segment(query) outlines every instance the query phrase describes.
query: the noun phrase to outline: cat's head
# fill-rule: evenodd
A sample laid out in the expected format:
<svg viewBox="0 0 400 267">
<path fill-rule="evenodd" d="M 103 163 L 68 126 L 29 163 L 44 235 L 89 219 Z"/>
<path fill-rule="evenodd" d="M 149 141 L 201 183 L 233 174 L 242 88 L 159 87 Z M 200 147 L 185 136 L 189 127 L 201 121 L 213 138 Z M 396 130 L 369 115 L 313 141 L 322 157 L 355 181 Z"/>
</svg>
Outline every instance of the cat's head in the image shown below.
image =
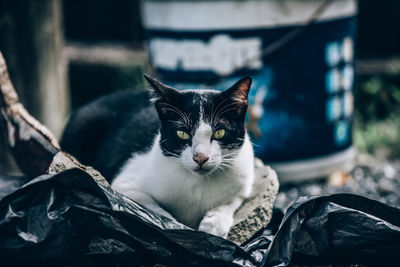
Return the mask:
<svg viewBox="0 0 400 267">
<path fill-rule="evenodd" d="M 179 91 L 145 75 L 145 77 L 152 86 L 152 99 L 158 113 L 161 125 L 160 132 L 160 146 L 165 156 L 177 158 L 185 169 L 201 175 L 211 174 L 215 171 L 222 170 L 231 166 L 244 142 L 245 134 L 245 119 L 248 103 L 248 95 L 252 81 L 250 77 L 246 77 L 240 80 L 230 88 L 222 92 L 213 90 L 185 90 Z"/>
</svg>

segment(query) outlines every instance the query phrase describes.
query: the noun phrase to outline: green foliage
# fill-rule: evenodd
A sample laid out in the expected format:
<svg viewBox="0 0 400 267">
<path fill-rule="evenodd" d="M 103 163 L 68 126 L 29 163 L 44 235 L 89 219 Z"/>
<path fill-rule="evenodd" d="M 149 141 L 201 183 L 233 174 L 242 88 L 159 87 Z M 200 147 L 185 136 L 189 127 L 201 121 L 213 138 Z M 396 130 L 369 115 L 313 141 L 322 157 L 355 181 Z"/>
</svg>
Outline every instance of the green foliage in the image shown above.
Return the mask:
<svg viewBox="0 0 400 267">
<path fill-rule="evenodd" d="M 374 154 L 378 151 L 384 151 L 389 155 L 395 157 L 400 157 L 400 87 L 395 77 L 387 77 L 375 76 L 362 80 L 361 78 L 358 82 L 355 90 L 356 102 L 354 141 L 355 146 L 362 151 Z"/>
<path fill-rule="evenodd" d="M 395 79 L 386 77 L 376 76 L 364 80 L 359 79 L 355 90 L 356 102 L 356 116 L 363 122 L 368 122 L 378 120 L 386 119 L 395 114 L 400 114 L 400 87 Z"/>
<path fill-rule="evenodd" d="M 387 154 L 392 157 L 400 157 L 400 116 L 398 115 L 384 120 L 372 121 L 368 123 L 364 123 L 362 124 L 356 121 L 355 125 L 354 138 L 354 144 L 359 150 L 373 154 L 377 153 L 379 151 L 383 151 Z"/>
</svg>

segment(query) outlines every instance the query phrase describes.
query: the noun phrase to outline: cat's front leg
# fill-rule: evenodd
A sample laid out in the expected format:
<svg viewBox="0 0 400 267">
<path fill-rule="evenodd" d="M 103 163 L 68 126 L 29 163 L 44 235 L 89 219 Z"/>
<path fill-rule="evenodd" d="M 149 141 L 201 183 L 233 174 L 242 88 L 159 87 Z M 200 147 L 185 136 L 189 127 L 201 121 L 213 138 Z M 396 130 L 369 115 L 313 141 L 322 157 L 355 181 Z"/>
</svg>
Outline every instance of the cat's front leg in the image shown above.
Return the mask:
<svg viewBox="0 0 400 267">
<path fill-rule="evenodd" d="M 227 237 L 229 231 L 233 224 L 233 216 L 235 212 L 239 207 L 243 201 L 244 197 L 237 197 L 230 203 L 223 205 L 217 207 L 207 212 L 201 222 L 200 222 L 198 230 L 201 231 L 225 238 Z"/>
</svg>

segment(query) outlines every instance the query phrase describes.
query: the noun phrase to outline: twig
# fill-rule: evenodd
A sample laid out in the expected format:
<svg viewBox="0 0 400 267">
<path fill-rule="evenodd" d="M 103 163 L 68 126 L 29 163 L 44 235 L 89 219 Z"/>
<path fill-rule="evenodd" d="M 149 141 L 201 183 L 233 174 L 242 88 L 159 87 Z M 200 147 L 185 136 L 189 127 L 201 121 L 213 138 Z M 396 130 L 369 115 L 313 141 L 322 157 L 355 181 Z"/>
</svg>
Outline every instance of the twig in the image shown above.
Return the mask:
<svg viewBox="0 0 400 267">
<path fill-rule="evenodd" d="M 9 77 L 4 57 L 0 51 L 0 125 L 5 131 L 8 138 L 7 142 L 14 157 L 18 165 L 27 176 L 34 177 L 46 173 L 47 170 L 55 154 L 61 150 L 57 140 L 50 131 L 34 118 L 30 115 L 19 101 L 18 96 Z"/>
</svg>

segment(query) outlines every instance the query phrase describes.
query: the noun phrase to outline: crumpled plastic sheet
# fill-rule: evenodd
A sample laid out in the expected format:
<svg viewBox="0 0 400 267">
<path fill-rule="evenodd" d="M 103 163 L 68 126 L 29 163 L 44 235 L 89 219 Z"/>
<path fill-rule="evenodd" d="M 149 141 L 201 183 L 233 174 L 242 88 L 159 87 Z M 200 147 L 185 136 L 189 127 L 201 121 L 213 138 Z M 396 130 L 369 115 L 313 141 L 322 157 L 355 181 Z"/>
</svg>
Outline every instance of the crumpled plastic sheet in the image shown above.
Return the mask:
<svg viewBox="0 0 400 267">
<path fill-rule="evenodd" d="M 45 175 L 38 177 L 19 188 L 18 182 L 9 187 L 9 194 L 5 193 L 4 185 L 10 182 L 10 177 L 0 176 L 0 223 L 0 265 L 53 266 L 151 266 L 158 264 L 169 266 L 287 266 L 291 263 L 355 263 L 390 262 L 398 258 L 400 247 L 400 210 L 361 196 L 345 194 L 300 199 L 290 207 L 285 215 L 276 210 L 269 225 L 240 247 L 224 239 L 193 230 L 177 222 L 153 213 L 110 189 L 97 184 L 88 174 L 78 169 L 71 169 L 56 175 Z"/>
<path fill-rule="evenodd" d="M 400 210 L 377 201 L 353 194 L 335 194 L 335 195 L 315 197 L 302 197 L 289 207 L 277 231 L 271 233 L 266 231 L 247 245 L 246 251 L 260 258 L 260 266 L 287 266 L 292 262 L 299 264 L 360 264 L 385 266 L 394 262 L 398 264 L 400 248 Z M 262 247 L 266 248 L 263 252 Z"/>
</svg>

